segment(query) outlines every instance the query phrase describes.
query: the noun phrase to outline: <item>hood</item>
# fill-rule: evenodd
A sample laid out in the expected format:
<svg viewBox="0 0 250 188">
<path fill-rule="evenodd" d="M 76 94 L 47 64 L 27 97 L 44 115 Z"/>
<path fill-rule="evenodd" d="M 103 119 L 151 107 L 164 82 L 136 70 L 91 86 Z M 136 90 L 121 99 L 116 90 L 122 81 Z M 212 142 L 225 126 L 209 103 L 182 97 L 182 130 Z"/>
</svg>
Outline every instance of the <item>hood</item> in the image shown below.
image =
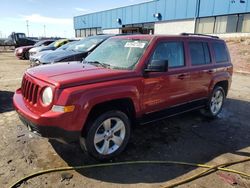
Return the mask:
<svg viewBox="0 0 250 188">
<path fill-rule="evenodd" d="M 43 48 L 43 46 L 37 46 L 39 47 L 34 47 L 29 50 L 29 52 L 36 52 L 41 51 L 39 50 Z"/>
<path fill-rule="evenodd" d="M 39 52 L 47 50 L 54 50 L 55 48 L 56 47 L 48 46 L 37 46 L 39 47 L 35 47 L 29 50 L 29 52 Z"/>
<path fill-rule="evenodd" d="M 39 60 L 40 62 L 40 58 L 45 55 L 51 52 L 54 52 L 52 50 L 48 50 L 46 51 L 42 51 L 37 53 L 33 55 L 30 55 L 30 59 L 33 60 Z"/>
<path fill-rule="evenodd" d="M 49 50 L 53 50 L 57 49 L 53 46 L 41 46 L 37 52 L 40 52 Z"/>
<path fill-rule="evenodd" d="M 55 50 L 57 51 L 53 51 L 45 55 L 44 55 L 40 58 L 40 62 L 43 63 L 49 63 L 58 62 L 62 61 L 66 59 L 66 61 L 72 61 L 79 60 L 74 58 L 75 57 L 77 57 L 82 54 L 83 57 L 85 53 L 83 52 L 77 52 L 69 50 Z"/>
<path fill-rule="evenodd" d="M 60 63 L 54 64 L 35 67 L 28 69 L 26 73 L 40 80 L 43 80 L 52 84 L 60 88 L 63 88 L 75 86 L 106 81 L 125 78 L 134 77 L 137 73 L 127 70 L 116 70 L 99 67 L 89 64 L 84 64 L 80 62 L 70 62 L 66 63 Z"/>
</svg>

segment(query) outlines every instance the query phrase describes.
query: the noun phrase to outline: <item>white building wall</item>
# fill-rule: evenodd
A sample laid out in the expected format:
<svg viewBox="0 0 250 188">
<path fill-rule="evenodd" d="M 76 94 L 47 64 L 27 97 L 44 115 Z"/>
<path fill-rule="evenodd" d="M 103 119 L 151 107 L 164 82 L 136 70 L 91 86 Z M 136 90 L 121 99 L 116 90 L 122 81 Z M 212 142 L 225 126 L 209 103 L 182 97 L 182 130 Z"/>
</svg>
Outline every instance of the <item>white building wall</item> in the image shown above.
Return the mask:
<svg viewBox="0 0 250 188">
<path fill-rule="evenodd" d="M 163 22 L 159 22 L 155 23 L 155 34 L 179 34 L 184 32 L 189 33 L 194 33 L 195 23 L 194 19 L 190 19 L 186 20 L 171 21 Z"/>
<path fill-rule="evenodd" d="M 120 33 L 120 29 L 119 28 L 117 29 L 104 29 L 102 30 L 103 34 L 119 34 Z"/>
</svg>

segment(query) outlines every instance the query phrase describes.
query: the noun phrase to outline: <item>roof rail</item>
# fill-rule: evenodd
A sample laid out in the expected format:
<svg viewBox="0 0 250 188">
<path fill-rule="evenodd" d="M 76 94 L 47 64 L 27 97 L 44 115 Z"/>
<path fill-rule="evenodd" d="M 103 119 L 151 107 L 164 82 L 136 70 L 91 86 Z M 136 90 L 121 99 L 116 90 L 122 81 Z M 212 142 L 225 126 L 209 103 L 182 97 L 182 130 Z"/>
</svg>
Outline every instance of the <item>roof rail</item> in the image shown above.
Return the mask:
<svg viewBox="0 0 250 188">
<path fill-rule="evenodd" d="M 210 35 L 195 33 L 182 33 L 179 35 L 188 36 L 202 36 L 206 37 L 217 38 L 217 39 L 220 37 L 216 36 Z"/>
</svg>

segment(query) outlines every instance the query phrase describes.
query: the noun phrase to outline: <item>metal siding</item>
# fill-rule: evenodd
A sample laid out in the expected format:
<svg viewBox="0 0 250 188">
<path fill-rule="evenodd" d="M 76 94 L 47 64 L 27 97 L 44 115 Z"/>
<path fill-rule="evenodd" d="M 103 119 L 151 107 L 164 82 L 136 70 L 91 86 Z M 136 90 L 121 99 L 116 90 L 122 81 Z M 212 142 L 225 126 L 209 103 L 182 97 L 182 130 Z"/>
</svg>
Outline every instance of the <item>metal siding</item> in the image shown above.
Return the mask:
<svg viewBox="0 0 250 188">
<path fill-rule="evenodd" d="M 147 22 L 147 4 L 145 3 L 143 4 L 141 4 L 140 9 L 140 16 L 139 21 L 140 23 Z"/>
<path fill-rule="evenodd" d="M 122 22 L 121 24 L 123 24 L 123 12 L 122 8 L 118 8 L 120 9 L 117 9 L 117 18 L 120 18 Z M 117 23 L 117 26 L 120 27 L 122 26 Z"/>
<path fill-rule="evenodd" d="M 117 23 L 116 19 L 117 21 L 117 12 L 116 11 L 118 10 L 114 9 L 113 11 L 112 9 L 110 13 L 111 15 L 111 28 L 114 28 L 118 26 Z"/>
<path fill-rule="evenodd" d="M 139 5 L 135 5 L 133 6 L 132 7 L 132 23 L 139 23 L 140 11 L 140 6 Z"/>
<path fill-rule="evenodd" d="M 152 15 L 156 13 L 161 13 L 162 17 L 162 21 L 166 20 L 185 19 L 195 18 L 196 6 L 197 0 L 157 0 L 148 2 L 130 6 L 104 11 L 90 14 L 74 17 L 73 21 L 75 29 L 88 28 L 94 27 L 109 28 L 118 28 L 122 26 L 117 23 L 116 19 L 119 18 L 121 19 L 123 25 L 135 23 L 139 23 L 154 22 L 159 21 Z M 245 0 L 245 3 L 240 3 L 240 0 L 235 0 L 235 4 L 230 0 L 200 0 L 200 8 L 199 17 L 204 17 L 209 16 L 229 14 L 242 13 L 250 12 L 250 0 Z"/>
<path fill-rule="evenodd" d="M 107 11 L 106 17 L 107 27 L 105 28 L 112 28 L 112 21 L 113 23 L 112 16 L 112 11 Z"/>
<path fill-rule="evenodd" d="M 250 12 L 250 0 L 247 0 L 246 11 L 246 12 Z"/>
<path fill-rule="evenodd" d="M 176 0 L 175 13 L 175 19 L 182 19 L 186 18 L 187 12 L 187 5 L 188 1 L 187 3 L 188 0 Z"/>
<path fill-rule="evenodd" d="M 228 14 L 229 12 L 229 7 L 231 0 L 215 0 L 214 9 L 214 13 L 212 14 L 217 15 Z"/>
<path fill-rule="evenodd" d="M 200 0 L 200 10 L 199 15 L 200 17 L 204 17 L 213 15 L 214 7 L 215 0 L 208 0 L 210 1 L 206 0 Z"/>
<path fill-rule="evenodd" d="M 98 19 L 97 26 L 98 27 L 102 27 L 102 13 L 100 12 L 98 13 L 97 14 Z"/>
<path fill-rule="evenodd" d="M 166 18 L 165 14 L 166 0 L 158 0 L 160 1 L 156 1 L 156 11 L 157 13 L 161 13 L 162 17 L 162 20 L 165 20 Z"/>
<path fill-rule="evenodd" d="M 187 19 L 194 18 L 195 17 L 196 7 L 197 0 L 188 0 L 187 9 L 187 13 L 186 17 Z M 212 0 L 207 0 L 210 1 Z"/>
<path fill-rule="evenodd" d="M 237 1 L 237 0 L 236 1 L 235 3 L 230 3 L 229 12 L 230 14 L 239 13 L 245 12 L 245 11 L 247 7 L 247 0 L 245 0 L 245 3 L 240 3 L 240 0 Z"/>
<path fill-rule="evenodd" d="M 152 1 L 152 2 L 147 3 L 147 13 L 146 17 L 147 15 L 146 19 L 147 17 L 147 22 L 152 22 L 156 21 L 156 20 L 153 15 L 156 13 L 156 1 Z"/>
<path fill-rule="evenodd" d="M 123 24 L 131 24 L 132 22 L 132 7 L 130 6 L 128 7 L 127 7 L 124 9 L 125 13 L 125 18 L 124 16 L 125 20 L 125 23 Z"/>
<path fill-rule="evenodd" d="M 175 11 L 176 7 L 175 0 L 166 0 L 165 15 L 166 20 L 170 20 L 174 19 L 175 15 Z"/>
</svg>

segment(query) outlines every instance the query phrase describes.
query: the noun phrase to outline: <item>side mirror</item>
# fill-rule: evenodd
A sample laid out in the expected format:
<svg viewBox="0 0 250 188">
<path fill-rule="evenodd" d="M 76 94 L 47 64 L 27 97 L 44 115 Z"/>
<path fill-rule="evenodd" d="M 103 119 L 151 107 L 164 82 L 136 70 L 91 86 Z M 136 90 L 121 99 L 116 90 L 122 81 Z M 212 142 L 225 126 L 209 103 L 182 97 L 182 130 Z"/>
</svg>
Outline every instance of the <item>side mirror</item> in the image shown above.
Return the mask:
<svg viewBox="0 0 250 188">
<path fill-rule="evenodd" d="M 168 60 L 153 60 L 147 65 L 147 69 L 146 67 L 145 72 L 166 72 L 168 69 Z"/>
</svg>

